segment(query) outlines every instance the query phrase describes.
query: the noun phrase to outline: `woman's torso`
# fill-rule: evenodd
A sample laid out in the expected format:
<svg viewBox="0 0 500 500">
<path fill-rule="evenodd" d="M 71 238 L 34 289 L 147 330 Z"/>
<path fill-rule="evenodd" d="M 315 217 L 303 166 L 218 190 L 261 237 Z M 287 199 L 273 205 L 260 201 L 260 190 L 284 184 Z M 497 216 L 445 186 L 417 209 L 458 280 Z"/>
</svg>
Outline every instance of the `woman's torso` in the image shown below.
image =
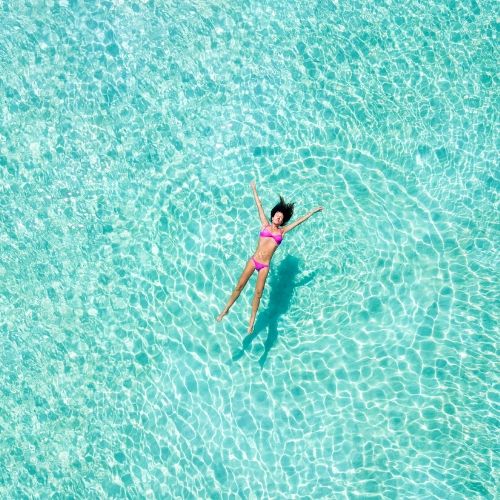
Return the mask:
<svg viewBox="0 0 500 500">
<path fill-rule="evenodd" d="M 278 245 L 274 238 L 269 236 L 261 236 L 259 232 L 259 237 L 257 247 L 253 257 L 257 260 L 262 263 L 269 264 L 272 257 Z M 270 225 L 267 225 L 261 228 L 261 233 L 262 231 L 283 237 L 282 229 L 275 232 L 271 231 Z"/>
</svg>

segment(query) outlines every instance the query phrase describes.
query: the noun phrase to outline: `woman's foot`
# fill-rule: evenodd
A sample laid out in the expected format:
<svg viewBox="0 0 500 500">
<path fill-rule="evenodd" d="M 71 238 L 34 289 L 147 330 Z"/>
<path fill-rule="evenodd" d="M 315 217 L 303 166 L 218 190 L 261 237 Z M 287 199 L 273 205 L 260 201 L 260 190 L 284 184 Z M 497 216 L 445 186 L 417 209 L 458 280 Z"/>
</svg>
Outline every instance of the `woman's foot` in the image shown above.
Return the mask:
<svg viewBox="0 0 500 500">
<path fill-rule="evenodd" d="M 222 311 L 224 312 L 221 312 L 217 318 L 217 322 L 218 321 L 220 322 L 222 319 L 227 313 L 227 311 Z"/>
</svg>

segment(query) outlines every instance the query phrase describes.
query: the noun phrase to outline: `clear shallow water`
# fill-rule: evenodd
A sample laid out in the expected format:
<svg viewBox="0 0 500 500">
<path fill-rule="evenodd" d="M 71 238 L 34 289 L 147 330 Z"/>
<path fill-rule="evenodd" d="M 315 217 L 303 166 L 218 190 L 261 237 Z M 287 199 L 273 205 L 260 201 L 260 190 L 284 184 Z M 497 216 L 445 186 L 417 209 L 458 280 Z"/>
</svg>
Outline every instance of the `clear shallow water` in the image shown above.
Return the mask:
<svg viewBox="0 0 500 500">
<path fill-rule="evenodd" d="M 66 1 L 43 7 L 38 3 L 2 2 L 0 58 L 1 123 L 0 128 L 0 333 L 0 495 L 4 498 L 170 497 L 191 498 L 494 498 L 498 463 L 498 215 L 496 31 L 493 2 L 414 3 L 289 2 L 273 9 L 264 2 L 112 3 Z M 325 209 L 288 234 L 273 259 L 251 342 L 244 342 L 256 278 L 255 274 L 221 325 L 215 322 L 256 244 L 260 223 L 248 183 L 254 178 L 267 214 L 281 194 L 295 203 L 297 217 L 320 204 Z"/>
</svg>

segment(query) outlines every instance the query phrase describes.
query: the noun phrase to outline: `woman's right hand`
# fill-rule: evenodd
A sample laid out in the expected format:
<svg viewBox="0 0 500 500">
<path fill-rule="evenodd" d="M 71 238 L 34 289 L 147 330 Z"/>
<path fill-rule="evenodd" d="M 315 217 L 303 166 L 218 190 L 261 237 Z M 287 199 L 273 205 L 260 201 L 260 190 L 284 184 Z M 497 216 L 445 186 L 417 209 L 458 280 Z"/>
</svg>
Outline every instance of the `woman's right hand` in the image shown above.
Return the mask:
<svg viewBox="0 0 500 500">
<path fill-rule="evenodd" d="M 250 186 L 253 190 L 256 186 L 256 185 L 255 181 L 252 180 L 250 183 Z"/>
</svg>

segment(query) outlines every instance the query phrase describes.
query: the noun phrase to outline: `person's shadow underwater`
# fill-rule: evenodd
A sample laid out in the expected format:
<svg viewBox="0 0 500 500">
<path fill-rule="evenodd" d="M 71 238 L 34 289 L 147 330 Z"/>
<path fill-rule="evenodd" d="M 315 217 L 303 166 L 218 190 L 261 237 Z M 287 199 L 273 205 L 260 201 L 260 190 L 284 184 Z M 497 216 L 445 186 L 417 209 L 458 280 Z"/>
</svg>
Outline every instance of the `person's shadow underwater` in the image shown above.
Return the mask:
<svg viewBox="0 0 500 500">
<path fill-rule="evenodd" d="M 281 263 L 275 273 L 272 273 L 269 277 L 270 294 L 267 309 L 258 314 L 253 332 L 244 338 L 241 350 L 235 353 L 232 358 L 233 361 L 240 359 L 260 332 L 267 329 L 268 335 L 264 345 L 264 352 L 258 361 L 262 369 L 270 351 L 277 341 L 278 335 L 278 325 L 280 317 L 288 311 L 294 294 L 295 289 L 308 283 L 313 279 L 317 271 L 308 274 L 296 282 L 299 271 L 299 259 L 293 256 L 286 256 Z"/>
</svg>

